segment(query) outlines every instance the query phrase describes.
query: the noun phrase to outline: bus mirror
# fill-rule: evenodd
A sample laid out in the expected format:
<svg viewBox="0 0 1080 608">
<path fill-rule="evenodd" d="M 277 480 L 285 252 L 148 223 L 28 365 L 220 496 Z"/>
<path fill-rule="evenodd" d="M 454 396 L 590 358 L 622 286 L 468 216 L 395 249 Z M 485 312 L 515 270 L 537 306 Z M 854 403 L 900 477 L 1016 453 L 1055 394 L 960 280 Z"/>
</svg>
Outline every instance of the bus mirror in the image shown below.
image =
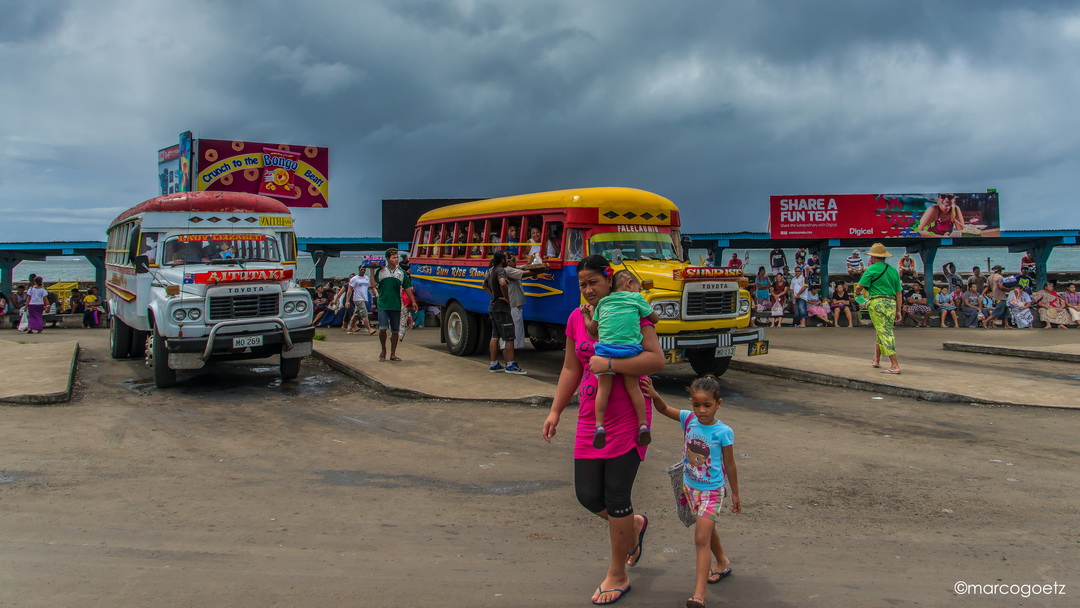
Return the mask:
<svg viewBox="0 0 1080 608">
<path fill-rule="evenodd" d="M 326 252 L 322 250 L 316 250 L 311 253 L 312 258 L 313 266 L 318 267 L 322 267 L 325 263 L 327 256 Z"/>
<path fill-rule="evenodd" d="M 621 265 L 623 262 L 623 255 L 621 249 L 612 249 L 611 260 L 610 260 L 613 265 Z"/>
<path fill-rule="evenodd" d="M 148 256 L 144 255 L 138 255 L 133 258 L 135 269 L 135 274 L 144 274 L 149 272 L 149 261 Z"/>
</svg>

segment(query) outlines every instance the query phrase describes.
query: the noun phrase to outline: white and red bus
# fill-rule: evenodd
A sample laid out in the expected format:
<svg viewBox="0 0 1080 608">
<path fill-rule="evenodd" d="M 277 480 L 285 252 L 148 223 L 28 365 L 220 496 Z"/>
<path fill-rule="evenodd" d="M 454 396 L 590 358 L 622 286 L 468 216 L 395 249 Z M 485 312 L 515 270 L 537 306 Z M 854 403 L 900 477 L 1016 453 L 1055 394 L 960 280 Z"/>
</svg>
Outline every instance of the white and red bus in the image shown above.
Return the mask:
<svg viewBox="0 0 1080 608">
<path fill-rule="evenodd" d="M 279 355 L 282 378 L 297 377 L 302 357 L 312 354 L 312 304 L 309 292 L 295 282 L 297 247 L 290 209 L 274 199 L 250 194 L 206 191 L 177 193 L 150 199 L 120 214 L 109 226 L 106 253 L 106 287 L 111 321 L 110 338 L 112 358 L 145 357 L 159 389 L 175 385 L 177 369 L 199 369 L 209 360 L 262 358 Z"/>
</svg>

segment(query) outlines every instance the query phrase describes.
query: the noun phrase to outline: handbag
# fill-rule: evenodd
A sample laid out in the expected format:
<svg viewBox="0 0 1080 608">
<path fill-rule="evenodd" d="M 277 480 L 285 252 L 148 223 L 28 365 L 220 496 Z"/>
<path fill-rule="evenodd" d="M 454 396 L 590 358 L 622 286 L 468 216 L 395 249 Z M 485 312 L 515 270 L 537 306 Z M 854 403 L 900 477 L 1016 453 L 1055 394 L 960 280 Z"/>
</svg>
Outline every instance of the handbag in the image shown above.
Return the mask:
<svg viewBox="0 0 1080 608">
<path fill-rule="evenodd" d="M 687 527 L 695 525 L 697 519 L 696 515 L 691 509 L 683 491 L 684 485 L 684 472 L 685 464 L 683 459 L 668 468 L 667 471 L 670 477 L 676 505 L 676 513 L 681 522 Z M 689 427 L 690 419 L 689 416 L 683 426 L 684 444 L 685 446 L 685 436 Z"/>
</svg>

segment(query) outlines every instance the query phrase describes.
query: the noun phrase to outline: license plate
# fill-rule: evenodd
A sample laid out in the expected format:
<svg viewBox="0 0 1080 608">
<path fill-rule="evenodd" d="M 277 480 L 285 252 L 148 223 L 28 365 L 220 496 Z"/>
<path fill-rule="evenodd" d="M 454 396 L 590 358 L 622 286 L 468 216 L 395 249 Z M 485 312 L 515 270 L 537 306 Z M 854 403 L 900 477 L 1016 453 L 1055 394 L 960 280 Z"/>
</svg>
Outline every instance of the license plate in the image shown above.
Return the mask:
<svg viewBox="0 0 1080 608">
<path fill-rule="evenodd" d="M 768 353 L 769 341 L 765 340 L 766 341 L 758 341 L 748 344 L 748 356 L 764 355 Z"/>
<path fill-rule="evenodd" d="M 256 336 L 249 336 L 233 338 L 233 349 L 254 347 L 263 345 L 263 336 L 260 335 Z"/>
<path fill-rule="evenodd" d="M 733 357 L 735 353 L 734 345 L 730 346 L 720 346 L 716 348 L 714 358 L 729 357 Z"/>
</svg>

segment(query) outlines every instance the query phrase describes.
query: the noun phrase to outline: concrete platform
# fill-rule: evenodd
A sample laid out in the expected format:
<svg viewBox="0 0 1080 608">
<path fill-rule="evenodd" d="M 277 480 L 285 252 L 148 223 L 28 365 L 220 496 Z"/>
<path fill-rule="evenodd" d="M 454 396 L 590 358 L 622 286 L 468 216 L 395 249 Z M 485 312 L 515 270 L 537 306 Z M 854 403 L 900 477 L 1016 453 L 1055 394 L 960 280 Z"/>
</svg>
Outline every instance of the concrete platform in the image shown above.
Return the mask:
<svg viewBox="0 0 1080 608">
<path fill-rule="evenodd" d="M 1080 344 L 1059 345 L 1036 348 L 1025 347 L 1003 346 L 963 342 L 945 342 L 942 347 L 946 350 L 960 352 L 967 352 L 1045 360 L 1050 361 L 1058 361 L 1080 363 Z"/>
<path fill-rule="evenodd" d="M 37 335 L 32 336 L 20 334 L 10 336 L 6 334 L 0 340 L 0 359 L 3 363 L 3 377 L 0 383 L 0 404 L 46 405 L 70 402 L 79 344 L 73 341 L 53 342 L 36 342 Z"/>
<path fill-rule="evenodd" d="M 870 365 L 873 353 L 873 330 L 868 328 L 784 328 L 767 332 L 771 347 L 770 354 L 762 357 L 736 357 L 730 369 L 816 383 L 933 401 L 1080 409 L 1080 369 L 1075 364 L 1047 359 L 1036 363 L 970 352 L 946 351 L 942 346 L 949 338 L 978 336 L 980 340 L 999 343 L 986 347 L 995 349 L 1071 351 L 1077 336 L 1070 332 L 1044 332 L 1040 330 L 1003 330 L 902 328 L 895 334 L 902 375 L 885 374 Z"/>
<path fill-rule="evenodd" d="M 401 362 L 379 361 L 380 344 L 377 336 L 369 336 L 363 331 L 351 336 L 336 328 L 319 329 L 328 339 L 314 342 L 314 355 L 331 367 L 376 389 L 396 396 L 464 401 L 482 401 L 549 406 L 554 396 L 555 385 L 528 376 L 490 372 L 485 361 L 453 356 L 437 344 L 439 328 L 410 331 L 397 351 Z"/>
</svg>

